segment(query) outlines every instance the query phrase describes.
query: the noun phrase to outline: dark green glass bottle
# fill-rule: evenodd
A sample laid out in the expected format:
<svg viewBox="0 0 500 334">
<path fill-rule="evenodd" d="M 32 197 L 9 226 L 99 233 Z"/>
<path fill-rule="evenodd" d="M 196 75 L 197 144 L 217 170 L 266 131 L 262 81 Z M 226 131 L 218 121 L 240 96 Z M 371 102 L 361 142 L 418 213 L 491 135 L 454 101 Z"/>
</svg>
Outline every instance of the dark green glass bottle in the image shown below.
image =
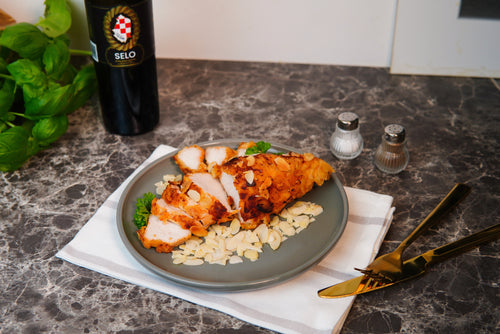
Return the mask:
<svg viewBox="0 0 500 334">
<path fill-rule="evenodd" d="M 138 135 L 152 130 L 157 124 L 159 120 L 159 110 L 152 7 L 152 0 L 85 0 L 92 55 L 94 61 L 98 83 L 102 117 L 105 128 L 111 133 L 122 135 Z"/>
</svg>

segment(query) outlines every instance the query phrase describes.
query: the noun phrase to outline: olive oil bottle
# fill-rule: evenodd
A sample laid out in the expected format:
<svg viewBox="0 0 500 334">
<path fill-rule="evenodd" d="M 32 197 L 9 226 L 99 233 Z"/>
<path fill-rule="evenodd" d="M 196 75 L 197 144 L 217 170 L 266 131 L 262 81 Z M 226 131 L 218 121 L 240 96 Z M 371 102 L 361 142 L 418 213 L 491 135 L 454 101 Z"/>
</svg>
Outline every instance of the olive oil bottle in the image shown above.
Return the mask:
<svg viewBox="0 0 500 334">
<path fill-rule="evenodd" d="M 152 0 L 85 0 L 85 4 L 90 38 L 91 49 L 97 76 L 102 119 L 105 127 L 110 133 L 122 135 L 138 135 L 152 130 L 157 124 L 159 120 L 159 109 L 153 23 Z"/>
</svg>

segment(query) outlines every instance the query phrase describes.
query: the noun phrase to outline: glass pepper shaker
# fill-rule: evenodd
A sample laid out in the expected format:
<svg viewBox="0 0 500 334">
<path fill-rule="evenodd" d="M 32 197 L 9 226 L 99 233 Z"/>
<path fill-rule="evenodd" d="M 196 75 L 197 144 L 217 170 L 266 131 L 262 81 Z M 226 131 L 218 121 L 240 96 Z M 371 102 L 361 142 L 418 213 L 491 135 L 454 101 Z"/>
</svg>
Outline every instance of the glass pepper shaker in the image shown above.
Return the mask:
<svg viewBox="0 0 500 334">
<path fill-rule="evenodd" d="M 382 141 L 375 152 L 374 163 L 377 168 L 386 173 L 393 174 L 397 174 L 406 168 L 409 160 L 409 153 L 406 147 L 406 142 L 405 138 L 406 134 L 406 130 L 403 126 L 396 124 L 390 124 L 384 128 L 384 134 L 382 137 Z"/>
<path fill-rule="evenodd" d="M 344 112 L 339 115 L 337 121 L 335 130 L 330 139 L 330 148 L 332 153 L 339 159 L 353 159 L 360 155 L 364 145 L 363 140 L 359 130 L 359 119 L 358 115 L 352 112 Z"/>
</svg>

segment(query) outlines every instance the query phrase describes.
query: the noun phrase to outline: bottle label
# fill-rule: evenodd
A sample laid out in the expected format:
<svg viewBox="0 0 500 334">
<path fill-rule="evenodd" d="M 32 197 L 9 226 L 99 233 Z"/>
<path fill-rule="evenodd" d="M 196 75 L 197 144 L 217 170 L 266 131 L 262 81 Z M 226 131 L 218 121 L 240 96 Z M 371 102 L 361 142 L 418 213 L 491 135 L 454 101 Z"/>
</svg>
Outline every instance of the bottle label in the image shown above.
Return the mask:
<svg viewBox="0 0 500 334">
<path fill-rule="evenodd" d="M 87 13 L 91 42 L 92 57 L 96 62 L 106 63 L 110 66 L 115 67 L 126 67 L 135 66 L 141 64 L 143 60 L 154 54 L 154 41 L 151 5 L 151 1 L 143 1 L 135 5 L 119 5 L 112 7 L 93 6 L 86 2 Z"/>
</svg>

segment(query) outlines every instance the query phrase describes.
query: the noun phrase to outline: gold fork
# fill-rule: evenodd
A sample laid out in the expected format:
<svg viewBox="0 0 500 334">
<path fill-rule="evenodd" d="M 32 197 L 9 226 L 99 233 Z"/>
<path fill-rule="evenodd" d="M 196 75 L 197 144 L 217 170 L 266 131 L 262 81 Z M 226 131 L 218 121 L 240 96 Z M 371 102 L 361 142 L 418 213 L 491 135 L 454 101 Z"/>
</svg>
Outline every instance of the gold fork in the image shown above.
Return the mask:
<svg viewBox="0 0 500 334">
<path fill-rule="evenodd" d="M 452 189 L 446 196 L 407 238 L 392 252 L 381 256 L 376 259 L 364 269 L 354 268 L 376 281 L 383 282 L 393 282 L 401 277 L 403 264 L 402 255 L 403 251 L 416 239 L 425 231 L 435 224 L 471 192 L 471 187 L 465 184 L 460 183 L 455 185 Z"/>
<path fill-rule="evenodd" d="M 469 235 L 463 238 L 428 251 L 411 259 L 404 261 L 402 269 L 402 274 L 397 281 L 389 282 L 381 282 L 366 275 L 363 275 L 322 289 L 318 291 L 318 295 L 323 298 L 334 298 L 345 297 L 369 292 L 387 287 L 400 282 L 412 279 L 425 273 L 429 266 L 472 249 L 484 243 L 496 240 L 500 237 L 500 224 L 497 224 L 483 230 Z"/>
</svg>

